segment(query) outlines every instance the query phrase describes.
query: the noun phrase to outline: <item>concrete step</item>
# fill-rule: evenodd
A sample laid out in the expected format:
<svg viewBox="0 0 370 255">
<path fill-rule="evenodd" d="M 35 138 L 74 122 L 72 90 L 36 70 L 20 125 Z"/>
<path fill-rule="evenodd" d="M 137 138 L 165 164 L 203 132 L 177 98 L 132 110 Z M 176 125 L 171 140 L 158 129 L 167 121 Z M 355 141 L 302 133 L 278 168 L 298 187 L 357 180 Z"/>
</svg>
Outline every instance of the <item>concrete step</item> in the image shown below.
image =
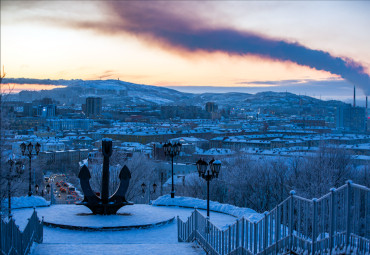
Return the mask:
<svg viewBox="0 0 370 255">
<path fill-rule="evenodd" d="M 162 244 L 82 244 L 68 244 L 46 243 L 38 244 L 33 250 L 32 254 L 35 255 L 101 255 L 113 255 L 117 254 L 121 255 L 144 255 L 148 254 L 153 255 L 189 255 L 203 255 L 205 254 L 204 250 L 195 243 Z"/>
</svg>

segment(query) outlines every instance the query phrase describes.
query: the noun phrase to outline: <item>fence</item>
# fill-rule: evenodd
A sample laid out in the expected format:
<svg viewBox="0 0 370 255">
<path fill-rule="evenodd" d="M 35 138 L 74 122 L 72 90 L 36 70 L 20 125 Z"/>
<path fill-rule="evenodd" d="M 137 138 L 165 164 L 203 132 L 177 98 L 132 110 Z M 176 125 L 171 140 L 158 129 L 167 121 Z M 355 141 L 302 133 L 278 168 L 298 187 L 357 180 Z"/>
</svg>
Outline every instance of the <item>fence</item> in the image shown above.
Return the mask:
<svg viewBox="0 0 370 255">
<path fill-rule="evenodd" d="M 15 222 L 11 217 L 9 221 L 0 220 L 0 247 L 1 255 L 15 255 L 28 254 L 30 250 L 31 246 L 34 241 L 38 243 L 42 243 L 43 239 L 43 224 L 38 218 L 35 209 L 33 213 L 29 219 L 28 223 L 22 233 L 19 229 Z"/>
<path fill-rule="evenodd" d="M 219 229 L 197 210 L 193 212 L 186 222 L 178 218 L 178 242 L 190 242 L 196 240 L 210 254 L 276 254 L 280 253 L 319 254 L 337 254 L 341 253 L 370 254 L 370 209 L 369 188 L 349 182 L 337 189 L 332 189 L 329 193 L 318 199 L 309 200 L 295 195 L 293 190 L 289 197 L 269 212 L 265 212 L 263 218 L 255 223 L 243 218 L 239 219 L 225 230 Z"/>
</svg>

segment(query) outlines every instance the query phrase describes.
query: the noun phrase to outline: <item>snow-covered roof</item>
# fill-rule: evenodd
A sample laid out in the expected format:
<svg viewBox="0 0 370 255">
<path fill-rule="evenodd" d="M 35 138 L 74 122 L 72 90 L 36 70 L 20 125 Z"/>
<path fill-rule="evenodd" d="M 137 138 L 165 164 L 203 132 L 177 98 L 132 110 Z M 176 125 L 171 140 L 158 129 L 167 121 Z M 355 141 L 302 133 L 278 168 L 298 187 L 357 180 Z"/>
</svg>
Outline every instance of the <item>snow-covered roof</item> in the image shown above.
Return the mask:
<svg viewBox="0 0 370 255">
<path fill-rule="evenodd" d="M 212 148 L 208 150 L 200 153 L 198 154 L 203 155 L 212 156 L 219 155 L 231 155 L 236 153 L 230 149 L 226 148 Z"/>
</svg>

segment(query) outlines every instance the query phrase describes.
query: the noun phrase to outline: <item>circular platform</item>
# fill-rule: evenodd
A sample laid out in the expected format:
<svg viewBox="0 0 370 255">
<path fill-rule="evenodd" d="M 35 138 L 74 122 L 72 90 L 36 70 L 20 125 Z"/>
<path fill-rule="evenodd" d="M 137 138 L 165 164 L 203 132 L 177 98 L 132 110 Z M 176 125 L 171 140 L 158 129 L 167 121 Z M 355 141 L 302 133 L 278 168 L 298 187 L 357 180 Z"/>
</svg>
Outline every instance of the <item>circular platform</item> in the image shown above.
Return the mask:
<svg viewBox="0 0 370 255">
<path fill-rule="evenodd" d="M 44 218 L 44 225 L 52 227 L 56 227 L 77 230 L 102 231 L 124 230 L 136 228 L 146 228 L 166 224 L 172 222 L 176 218 L 174 214 L 160 207 L 138 204 L 122 207 L 117 213 L 117 215 L 93 215 L 89 209 L 85 206 L 72 204 L 73 205 L 55 205 L 45 208 L 38 208 L 37 210 L 38 216 Z"/>
</svg>

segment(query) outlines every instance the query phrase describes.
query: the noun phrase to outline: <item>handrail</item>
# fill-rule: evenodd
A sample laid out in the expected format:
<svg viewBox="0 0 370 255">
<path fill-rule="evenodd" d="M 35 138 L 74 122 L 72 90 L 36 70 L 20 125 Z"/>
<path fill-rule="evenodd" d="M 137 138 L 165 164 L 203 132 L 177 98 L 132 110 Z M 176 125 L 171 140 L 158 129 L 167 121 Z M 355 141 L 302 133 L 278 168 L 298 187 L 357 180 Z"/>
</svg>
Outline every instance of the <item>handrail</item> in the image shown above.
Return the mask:
<svg viewBox="0 0 370 255">
<path fill-rule="evenodd" d="M 310 200 L 296 195 L 292 191 L 290 196 L 272 210 L 265 213 L 263 218 L 253 222 L 243 217 L 223 230 L 216 226 L 196 209 L 185 223 L 178 217 L 179 241 L 191 241 L 195 240 L 210 254 L 275 254 L 289 251 L 312 254 L 319 253 L 328 253 L 329 250 L 336 249 L 336 253 L 345 253 L 348 248 L 355 254 L 370 254 L 370 248 L 370 197 L 369 188 L 348 182 L 336 190 L 331 188 L 331 192 L 318 199 Z M 180 239 L 180 228 L 182 232 Z"/>
<path fill-rule="evenodd" d="M 365 186 L 353 183 L 351 185 L 352 187 L 360 189 L 366 191 L 370 191 L 370 188 L 369 188 Z"/>
<path fill-rule="evenodd" d="M 43 221 L 40 221 L 34 207 L 34 210 L 25 228 L 22 232 L 16 224 L 14 219 L 10 215 L 9 221 L 0 220 L 0 254 L 28 254 L 31 246 L 33 242 L 42 243 L 43 239 Z"/>
<path fill-rule="evenodd" d="M 295 195 L 294 194 L 294 198 L 307 202 L 312 203 L 312 200 L 299 196 Z"/>
<path fill-rule="evenodd" d="M 289 196 L 288 198 L 287 198 L 281 202 L 281 203 L 276 206 L 277 207 L 281 206 L 287 202 L 290 198 Z"/>
<path fill-rule="evenodd" d="M 331 193 L 329 193 L 324 195 L 318 199 L 317 198 L 317 202 L 319 202 L 325 199 L 326 198 L 330 197 L 331 195 Z"/>
<path fill-rule="evenodd" d="M 336 191 L 339 191 L 346 188 L 347 187 L 346 183 L 345 185 L 343 185 L 337 188 Z"/>
</svg>

